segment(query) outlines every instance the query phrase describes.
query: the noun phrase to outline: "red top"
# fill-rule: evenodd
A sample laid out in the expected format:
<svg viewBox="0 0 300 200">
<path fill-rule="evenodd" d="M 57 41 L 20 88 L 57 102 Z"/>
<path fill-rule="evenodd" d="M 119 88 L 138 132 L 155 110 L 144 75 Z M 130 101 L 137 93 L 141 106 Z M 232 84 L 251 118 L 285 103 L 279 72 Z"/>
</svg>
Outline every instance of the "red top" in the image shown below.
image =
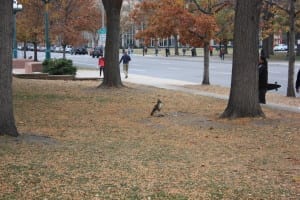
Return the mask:
<svg viewBox="0 0 300 200">
<path fill-rule="evenodd" d="M 100 57 L 102 58 L 99 58 L 98 63 L 99 68 L 100 67 L 104 67 L 105 65 L 105 61 L 104 57 Z"/>
</svg>

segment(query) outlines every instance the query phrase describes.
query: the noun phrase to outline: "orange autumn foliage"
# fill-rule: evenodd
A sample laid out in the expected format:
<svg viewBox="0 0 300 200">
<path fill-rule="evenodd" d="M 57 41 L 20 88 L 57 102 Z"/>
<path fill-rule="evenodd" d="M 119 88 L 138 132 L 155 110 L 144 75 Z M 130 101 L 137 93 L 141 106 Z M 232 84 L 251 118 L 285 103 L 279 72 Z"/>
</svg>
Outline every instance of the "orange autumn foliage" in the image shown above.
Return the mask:
<svg viewBox="0 0 300 200">
<path fill-rule="evenodd" d="M 148 41 L 152 38 L 166 38 L 172 36 L 176 37 L 179 36 L 181 43 L 188 44 L 198 46 L 202 46 L 204 41 L 208 41 L 214 37 L 214 33 L 217 31 L 217 27 L 214 16 L 212 16 L 200 13 L 191 13 L 186 9 L 185 5 L 185 1 L 181 0 L 166 0 L 162 1 L 158 0 L 152 1 L 144 1 L 138 5 L 134 10 L 131 15 L 136 24 L 145 23 L 146 27 L 144 30 L 140 30 L 136 35 L 136 38 L 143 39 Z"/>
</svg>

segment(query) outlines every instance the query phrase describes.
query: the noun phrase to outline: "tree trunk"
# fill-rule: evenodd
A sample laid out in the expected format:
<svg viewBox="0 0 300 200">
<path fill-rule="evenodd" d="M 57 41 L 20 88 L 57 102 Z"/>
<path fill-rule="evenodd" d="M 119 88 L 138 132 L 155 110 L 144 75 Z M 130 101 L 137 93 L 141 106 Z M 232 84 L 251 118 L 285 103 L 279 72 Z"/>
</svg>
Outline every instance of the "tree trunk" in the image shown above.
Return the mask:
<svg viewBox="0 0 300 200">
<path fill-rule="evenodd" d="M 99 86 L 112 87 L 119 87 L 123 86 L 121 79 L 120 72 L 119 61 L 119 57 L 120 23 L 120 12 L 122 5 L 123 0 L 113 0 L 115 1 L 107 0 L 102 0 L 106 12 L 107 18 L 107 36 L 105 50 L 105 62 L 104 79 L 101 85 Z"/>
<path fill-rule="evenodd" d="M 264 116 L 264 115 L 260 106 L 258 96 L 258 70 L 257 68 L 259 55 L 258 51 L 259 37 L 259 18 L 262 0 L 238 0 L 236 6 L 234 34 L 233 64 L 232 69 L 232 75 L 230 95 L 227 107 L 221 117 L 230 118 L 249 117 Z"/>
<path fill-rule="evenodd" d="M 209 44 L 210 43 L 206 42 L 204 44 L 204 68 L 203 77 L 202 84 L 204 85 L 208 85 L 210 84 L 209 77 Z"/>
<path fill-rule="evenodd" d="M 295 4 L 296 0 L 289 0 L 290 2 L 289 20 L 290 28 L 289 32 L 288 55 L 289 59 L 288 76 L 287 97 L 295 97 L 294 82 L 294 76 L 295 58 L 295 19 L 296 15 L 295 10 Z"/>
<path fill-rule="evenodd" d="M 15 123 L 13 111 L 12 90 L 12 40 L 13 32 L 12 34 L 13 28 L 13 5 L 11 1 L 7 0 L 2 2 L 0 8 L 0 19 L 1 17 L 0 24 L 0 134 L 6 134 L 12 136 L 18 136 L 18 132 Z"/>
<path fill-rule="evenodd" d="M 269 41 L 269 49 L 270 55 L 274 55 L 274 49 L 273 51 L 274 43 L 274 34 L 270 34 L 272 35 L 268 38 L 270 38 Z"/>
<path fill-rule="evenodd" d="M 178 56 L 179 55 L 178 42 L 178 35 L 174 35 L 175 49 L 175 55 Z"/>
<path fill-rule="evenodd" d="M 37 56 L 37 42 L 33 42 L 34 48 L 34 61 L 38 61 Z"/>
<path fill-rule="evenodd" d="M 27 49 L 27 42 L 24 42 L 24 44 L 23 49 L 24 47 L 23 52 L 23 58 L 26 59 L 27 57 L 26 53 Z"/>
<path fill-rule="evenodd" d="M 269 37 L 263 39 L 262 49 L 263 49 L 264 54 L 266 58 L 269 58 L 272 50 L 271 48 L 272 48 L 271 44 L 272 46 L 272 41 L 273 37 L 269 36 Z"/>
</svg>

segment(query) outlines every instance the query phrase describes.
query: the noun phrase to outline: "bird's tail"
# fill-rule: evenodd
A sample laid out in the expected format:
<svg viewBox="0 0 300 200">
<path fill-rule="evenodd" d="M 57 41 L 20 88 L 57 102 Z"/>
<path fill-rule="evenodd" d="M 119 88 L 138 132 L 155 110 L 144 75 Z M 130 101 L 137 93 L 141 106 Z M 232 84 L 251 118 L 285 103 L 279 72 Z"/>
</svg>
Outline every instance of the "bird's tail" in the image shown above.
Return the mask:
<svg viewBox="0 0 300 200">
<path fill-rule="evenodd" d="M 150 115 L 153 116 L 154 112 L 155 114 L 156 109 L 154 107 Z"/>
</svg>

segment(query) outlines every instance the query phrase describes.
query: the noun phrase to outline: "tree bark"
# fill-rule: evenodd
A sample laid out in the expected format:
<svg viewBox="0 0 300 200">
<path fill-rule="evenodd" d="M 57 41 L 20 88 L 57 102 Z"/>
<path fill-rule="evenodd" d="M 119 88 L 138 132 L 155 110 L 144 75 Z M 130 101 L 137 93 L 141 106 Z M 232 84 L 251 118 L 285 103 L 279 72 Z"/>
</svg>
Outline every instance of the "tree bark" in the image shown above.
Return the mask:
<svg viewBox="0 0 300 200">
<path fill-rule="evenodd" d="M 120 12 L 122 5 L 123 0 L 113 0 L 115 1 L 107 0 L 102 0 L 106 12 L 107 20 L 107 35 L 105 49 L 105 62 L 104 79 L 101 85 L 99 86 L 110 87 L 119 87 L 123 86 L 120 75 L 119 58 L 120 24 Z"/>
<path fill-rule="evenodd" d="M 178 41 L 178 35 L 176 35 L 178 34 L 174 35 L 175 49 L 175 55 L 178 56 L 179 54 Z"/>
<path fill-rule="evenodd" d="M 208 85 L 210 84 L 209 77 L 209 42 L 205 42 L 204 45 L 204 66 L 203 77 L 202 84 L 204 85 Z"/>
<path fill-rule="evenodd" d="M 34 48 L 34 52 L 33 50 L 34 54 L 34 61 L 37 62 L 38 61 L 37 56 L 37 42 L 33 42 Z"/>
<path fill-rule="evenodd" d="M 0 24 L 0 134 L 6 134 L 12 136 L 18 136 L 18 132 L 15 123 L 13 111 L 12 90 L 12 40 L 13 32 L 12 34 L 13 28 L 13 5 L 12 1 L 7 0 L 2 2 L 0 8 L 0 19 L 1 17 Z"/>
<path fill-rule="evenodd" d="M 238 0 L 236 6 L 234 36 L 234 43 L 235 47 L 233 51 L 233 58 L 232 75 L 230 95 L 227 107 L 220 117 L 229 118 L 250 117 L 265 116 L 260 106 L 258 96 L 258 70 L 257 68 L 259 55 L 258 51 L 259 37 L 259 18 L 262 0 Z"/>
<path fill-rule="evenodd" d="M 268 37 L 263 39 L 262 48 L 266 58 L 269 58 L 272 50 L 273 38 L 274 37 L 270 36 Z"/>
<path fill-rule="evenodd" d="M 289 46 L 288 53 L 289 60 L 288 75 L 287 97 L 295 97 L 294 80 L 294 76 L 295 58 L 295 19 L 296 15 L 295 10 L 295 4 L 296 0 L 289 0 L 290 4 L 289 9 L 290 7 L 289 14 L 290 29 L 289 32 L 289 41 L 288 48 Z"/>
</svg>

